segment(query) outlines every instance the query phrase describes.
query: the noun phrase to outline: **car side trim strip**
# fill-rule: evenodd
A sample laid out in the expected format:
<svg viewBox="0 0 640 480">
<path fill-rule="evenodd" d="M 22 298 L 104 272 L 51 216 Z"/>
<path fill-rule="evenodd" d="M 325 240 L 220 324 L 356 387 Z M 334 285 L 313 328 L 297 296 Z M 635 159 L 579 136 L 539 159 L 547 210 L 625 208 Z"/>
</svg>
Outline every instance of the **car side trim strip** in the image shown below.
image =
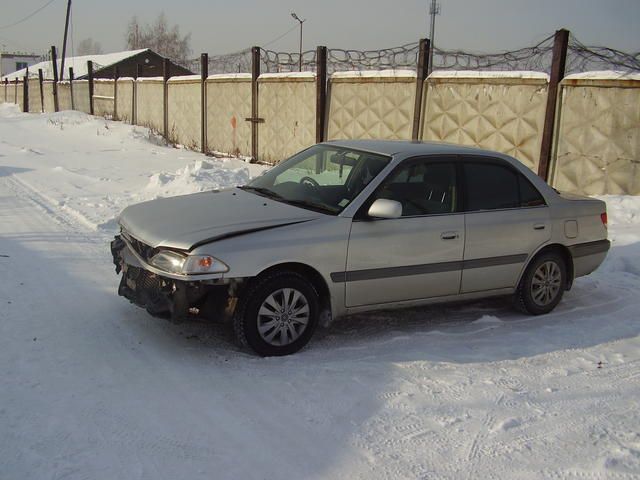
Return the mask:
<svg viewBox="0 0 640 480">
<path fill-rule="evenodd" d="M 330 274 L 331 280 L 335 283 L 339 283 L 378 279 L 427 274 L 448 272 L 465 269 L 471 269 L 513 264 L 524 263 L 528 256 L 527 254 L 519 254 L 515 255 L 503 256 L 468 260 L 405 266 L 369 269 L 340 272 L 334 272 Z"/>
<path fill-rule="evenodd" d="M 607 252 L 610 248 L 610 244 L 611 242 L 607 239 L 601 240 L 573 245 L 568 247 L 573 257 L 576 258 L 582 257 L 595 254 Z"/>
</svg>

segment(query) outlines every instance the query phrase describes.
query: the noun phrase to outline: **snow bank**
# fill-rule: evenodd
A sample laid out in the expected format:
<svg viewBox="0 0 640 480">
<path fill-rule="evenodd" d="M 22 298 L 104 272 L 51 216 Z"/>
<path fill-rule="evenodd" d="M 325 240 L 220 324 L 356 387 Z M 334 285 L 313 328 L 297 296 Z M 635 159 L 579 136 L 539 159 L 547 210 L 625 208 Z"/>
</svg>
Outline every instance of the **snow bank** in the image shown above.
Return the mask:
<svg viewBox="0 0 640 480">
<path fill-rule="evenodd" d="M 160 197 L 183 194 L 244 184 L 267 167 L 251 164 L 239 159 L 205 157 L 198 153 L 168 146 L 163 138 L 147 128 L 106 120 L 76 111 L 65 111 L 38 115 L 24 114 L 14 104 L 0 104 L 1 129 L 7 137 L 11 158 L 27 170 L 15 180 L 43 197 L 45 201 L 63 210 L 68 215 L 90 228 L 112 231 L 116 224 L 115 219 L 127 205 Z"/>
</svg>

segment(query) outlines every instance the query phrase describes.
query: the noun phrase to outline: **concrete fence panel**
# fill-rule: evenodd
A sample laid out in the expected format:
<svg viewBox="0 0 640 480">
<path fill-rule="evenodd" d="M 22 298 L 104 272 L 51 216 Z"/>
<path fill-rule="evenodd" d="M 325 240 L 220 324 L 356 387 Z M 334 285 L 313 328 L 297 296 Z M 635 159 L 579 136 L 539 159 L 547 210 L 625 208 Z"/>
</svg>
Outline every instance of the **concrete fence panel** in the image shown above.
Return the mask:
<svg viewBox="0 0 640 480">
<path fill-rule="evenodd" d="M 136 124 L 147 127 L 157 132 L 162 133 L 164 128 L 164 90 L 162 77 L 138 78 L 136 86 L 137 96 L 136 101 L 137 119 Z"/>
<path fill-rule="evenodd" d="M 57 89 L 58 95 L 59 110 L 63 111 L 66 110 L 72 110 L 71 95 L 71 84 L 67 81 L 58 83 Z"/>
<path fill-rule="evenodd" d="M 53 91 L 54 85 L 53 81 L 43 81 L 43 88 L 44 108 L 45 112 L 49 113 L 55 111 Z"/>
<path fill-rule="evenodd" d="M 28 81 L 29 95 L 29 112 L 34 113 L 41 113 L 42 109 L 42 105 L 40 93 L 39 83 L 39 79 L 31 79 Z"/>
<path fill-rule="evenodd" d="M 195 150 L 200 148 L 201 138 L 201 80 L 199 75 L 191 75 L 190 76 L 174 77 L 169 80 L 168 85 L 168 109 L 169 141 L 175 143 L 180 144 Z"/>
<path fill-rule="evenodd" d="M 608 194 L 625 194 L 640 195 L 640 74 L 626 75 L 615 72 L 592 72 L 567 76 L 561 83 L 558 119 L 552 169 L 552 185 L 561 190 L 591 195 Z"/>
<path fill-rule="evenodd" d="M 315 143 L 316 113 L 316 89 L 315 74 L 308 72 L 299 73 L 265 74 L 258 78 L 259 100 L 258 106 L 259 116 L 263 121 L 259 123 L 258 158 L 262 161 L 270 163 L 277 163 L 297 152 Z"/>
<path fill-rule="evenodd" d="M 73 82 L 73 87 L 74 109 L 80 111 L 87 113 L 90 113 L 89 90 L 89 84 L 88 80 L 81 80 Z"/>
<path fill-rule="evenodd" d="M 120 78 L 117 82 L 117 119 L 128 123 L 132 123 L 133 101 L 133 78 Z"/>
<path fill-rule="evenodd" d="M 115 81 L 112 79 L 96 79 L 94 82 L 94 94 L 93 98 L 94 102 L 94 115 L 109 118 L 113 118 L 115 103 Z"/>
<path fill-rule="evenodd" d="M 251 117 L 251 74 L 232 74 L 230 75 L 212 75 L 207 78 L 207 142 L 209 151 L 236 155 L 251 156 L 251 124 L 244 119 Z"/>
<path fill-rule="evenodd" d="M 422 120 L 422 139 L 429 141 L 442 141 L 489 149 L 511 155 L 536 172 L 538 167 L 548 90 L 548 77 L 545 73 L 529 72 L 433 72 L 426 81 Z"/>
<path fill-rule="evenodd" d="M 23 107 L 24 89 L 23 82 L 19 82 L 17 86 L 16 93 L 16 97 L 17 101 L 16 102 L 20 109 L 21 111 Z"/>
<path fill-rule="evenodd" d="M 416 74 L 412 71 L 389 71 L 338 72 L 331 75 L 329 86 L 329 104 L 327 138 L 331 140 L 336 139 L 411 139 L 414 107 Z"/>
</svg>

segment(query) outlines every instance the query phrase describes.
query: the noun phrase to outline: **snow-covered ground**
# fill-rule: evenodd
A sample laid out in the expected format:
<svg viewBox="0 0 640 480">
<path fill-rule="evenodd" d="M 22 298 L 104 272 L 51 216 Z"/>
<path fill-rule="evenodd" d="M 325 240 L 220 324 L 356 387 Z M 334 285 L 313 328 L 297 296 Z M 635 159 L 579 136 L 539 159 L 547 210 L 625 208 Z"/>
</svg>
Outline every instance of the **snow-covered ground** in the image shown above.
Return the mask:
<svg viewBox="0 0 640 480">
<path fill-rule="evenodd" d="M 97 119 L 75 112 L 41 115 L 21 114 L 11 105 L 0 105 L 0 479 L 195 479 L 412 478 L 419 479 L 640 478 L 640 197 L 606 197 L 613 247 L 603 267 L 591 276 L 579 279 L 553 314 L 534 318 L 515 313 L 503 299 L 352 317 L 320 330 L 307 349 L 291 357 L 262 359 L 236 349 L 227 326 L 199 324 L 175 325 L 153 318 L 116 295 L 117 281 L 107 247 L 119 211 L 129 203 L 155 197 L 242 183 L 262 169 L 234 159 L 219 160 L 164 146 L 145 129 Z"/>
</svg>

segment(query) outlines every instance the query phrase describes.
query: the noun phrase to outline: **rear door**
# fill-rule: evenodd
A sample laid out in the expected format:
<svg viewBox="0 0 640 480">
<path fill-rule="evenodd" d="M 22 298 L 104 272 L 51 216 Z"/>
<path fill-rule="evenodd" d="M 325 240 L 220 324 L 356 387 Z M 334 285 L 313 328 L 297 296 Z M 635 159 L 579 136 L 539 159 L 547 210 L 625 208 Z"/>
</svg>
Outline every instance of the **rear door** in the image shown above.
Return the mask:
<svg viewBox="0 0 640 480">
<path fill-rule="evenodd" d="M 508 163 L 498 159 L 476 159 L 472 157 L 463 161 L 464 193 L 464 201 L 466 233 L 464 259 L 461 288 L 461 293 L 465 293 L 515 287 L 520 274 L 529 255 L 551 238 L 550 214 L 542 196 L 526 178 Z"/>
<path fill-rule="evenodd" d="M 443 159 L 430 159 L 405 160 L 381 185 L 363 207 L 362 212 L 366 212 L 373 201 L 379 197 L 399 201 L 403 207 L 402 217 L 395 219 L 372 219 L 361 213 L 353 222 L 348 247 L 347 270 L 340 279 L 346 282 L 346 304 L 350 307 L 412 300 L 438 296 L 456 295 L 459 291 L 464 241 L 464 214 L 460 212 L 456 167 L 454 162 Z"/>
</svg>

